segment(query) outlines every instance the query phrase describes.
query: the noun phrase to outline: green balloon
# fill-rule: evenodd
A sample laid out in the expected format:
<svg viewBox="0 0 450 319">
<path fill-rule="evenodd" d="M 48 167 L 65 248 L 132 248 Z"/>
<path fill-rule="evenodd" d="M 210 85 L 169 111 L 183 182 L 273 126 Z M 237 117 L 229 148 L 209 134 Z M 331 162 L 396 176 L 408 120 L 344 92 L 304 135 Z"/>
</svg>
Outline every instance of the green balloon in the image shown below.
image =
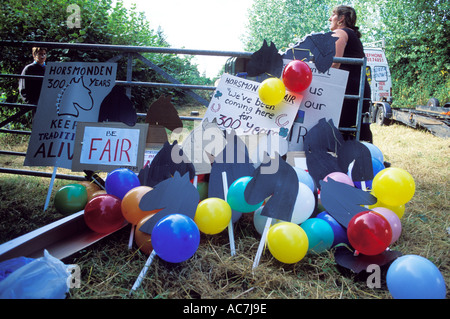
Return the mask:
<svg viewBox="0 0 450 319">
<path fill-rule="evenodd" d="M 207 182 L 199 182 L 197 185 L 197 189 L 199 193 L 200 197 L 200 201 L 205 199 L 208 198 L 208 187 L 209 183 Z"/>
<path fill-rule="evenodd" d="M 232 209 L 238 212 L 246 213 L 253 212 L 259 208 L 263 204 L 263 200 L 259 203 L 255 204 L 248 204 L 244 196 L 244 192 L 247 185 L 253 177 L 249 176 L 244 176 L 235 180 L 231 185 L 228 190 L 227 201 Z"/>
<path fill-rule="evenodd" d="M 88 201 L 88 197 L 86 189 L 83 185 L 77 184 L 70 184 L 60 188 L 55 195 L 54 203 L 56 210 L 62 214 L 69 215 L 83 210 Z"/>
</svg>

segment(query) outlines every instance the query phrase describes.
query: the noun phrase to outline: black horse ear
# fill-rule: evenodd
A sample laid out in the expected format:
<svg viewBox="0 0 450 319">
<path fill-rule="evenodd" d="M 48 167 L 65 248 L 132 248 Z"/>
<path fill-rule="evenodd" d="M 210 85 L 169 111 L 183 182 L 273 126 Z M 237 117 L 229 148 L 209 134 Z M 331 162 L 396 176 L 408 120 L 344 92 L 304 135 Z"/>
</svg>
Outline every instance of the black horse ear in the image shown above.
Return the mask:
<svg viewBox="0 0 450 319">
<path fill-rule="evenodd" d="M 174 106 L 171 102 L 172 96 L 163 96 L 159 97 L 156 101 L 152 103 L 148 109 L 146 117 L 145 122 L 151 125 L 159 125 L 164 127 L 172 131 L 183 126 L 182 122 L 178 115 L 178 113 Z"/>
<path fill-rule="evenodd" d="M 144 211 L 160 210 L 156 214 L 141 226 L 139 230 L 150 235 L 155 224 L 164 217 L 168 215 L 177 213 L 185 215 L 193 219 L 200 199 L 199 193 L 196 187 L 190 182 L 189 173 L 185 173 L 182 177 L 179 172 L 175 172 L 173 176 L 159 183 L 149 192 L 142 197 L 139 204 L 139 208 Z"/>
<path fill-rule="evenodd" d="M 274 43 L 271 43 L 269 47 L 266 40 L 264 40 L 261 48 L 257 51 L 253 53 L 247 66 L 247 70 L 248 76 L 257 76 L 266 73 L 276 77 L 280 77 L 283 69 L 283 61 L 282 57 L 279 53 Z"/>
<path fill-rule="evenodd" d="M 125 87 L 115 85 L 111 91 L 104 99 L 101 104 L 99 113 L 98 122 L 121 122 L 129 126 L 134 126 L 137 121 L 137 114 L 130 99 L 128 97 L 125 92 Z"/>
</svg>

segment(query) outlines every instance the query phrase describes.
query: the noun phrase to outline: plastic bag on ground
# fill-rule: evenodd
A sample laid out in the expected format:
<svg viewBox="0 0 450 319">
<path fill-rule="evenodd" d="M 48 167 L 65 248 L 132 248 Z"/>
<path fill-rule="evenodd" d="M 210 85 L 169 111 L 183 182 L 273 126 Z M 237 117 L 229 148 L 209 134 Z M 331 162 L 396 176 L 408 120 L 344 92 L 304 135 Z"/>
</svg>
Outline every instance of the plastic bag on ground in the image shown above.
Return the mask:
<svg viewBox="0 0 450 319">
<path fill-rule="evenodd" d="M 45 250 L 43 257 L 34 260 L 24 265 L 11 273 L 0 282 L 0 299 L 64 299 L 69 289 L 68 280 L 70 273 L 68 269 L 69 266 L 65 264 L 58 259 L 52 256 Z"/>
</svg>

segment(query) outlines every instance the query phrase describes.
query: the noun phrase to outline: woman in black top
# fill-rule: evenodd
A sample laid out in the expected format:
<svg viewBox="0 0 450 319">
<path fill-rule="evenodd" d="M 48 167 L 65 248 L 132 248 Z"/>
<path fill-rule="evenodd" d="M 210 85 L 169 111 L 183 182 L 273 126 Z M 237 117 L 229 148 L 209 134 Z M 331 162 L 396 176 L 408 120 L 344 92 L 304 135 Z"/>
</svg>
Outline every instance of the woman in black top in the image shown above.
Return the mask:
<svg viewBox="0 0 450 319">
<path fill-rule="evenodd" d="M 363 58 L 364 56 L 363 46 L 360 40 L 361 35 L 356 24 L 357 19 L 355 10 L 351 7 L 342 5 L 334 8 L 332 15 L 328 20 L 331 22 L 330 29 L 338 39 L 336 42 L 336 57 Z M 346 95 L 359 95 L 361 65 L 357 65 L 333 63 L 332 67 L 349 71 L 349 75 L 346 90 Z M 356 120 L 358 101 L 356 100 L 344 99 L 340 120 L 339 127 L 356 127 Z M 370 128 L 370 124 L 366 123 L 361 123 L 360 140 L 372 143 L 372 134 Z M 364 97 L 370 100 L 364 100 L 363 105 L 362 114 L 368 112 L 370 107 L 370 103 L 371 89 L 366 78 L 364 90 Z M 354 133 L 347 131 L 342 132 L 345 139 L 349 139 L 354 138 Z"/>
</svg>

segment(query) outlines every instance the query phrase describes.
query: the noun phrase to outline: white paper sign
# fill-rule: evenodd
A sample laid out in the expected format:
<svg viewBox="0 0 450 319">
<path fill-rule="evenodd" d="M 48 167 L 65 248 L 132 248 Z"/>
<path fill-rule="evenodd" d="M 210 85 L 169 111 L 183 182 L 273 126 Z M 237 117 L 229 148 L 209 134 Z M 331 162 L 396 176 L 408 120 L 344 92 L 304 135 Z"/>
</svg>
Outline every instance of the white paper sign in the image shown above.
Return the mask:
<svg viewBox="0 0 450 319">
<path fill-rule="evenodd" d="M 289 144 L 289 151 L 304 151 L 303 145 L 304 139 L 309 130 L 318 123 L 321 118 L 325 118 L 327 121 L 331 119 L 337 128 L 338 127 L 348 78 L 348 71 L 331 68 L 325 73 L 319 73 L 313 63 L 308 63 L 313 73 L 313 78 L 311 84 L 308 89 L 302 92 L 303 98 L 296 118 L 291 130 L 288 138 Z M 291 60 L 285 60 L 284 63 L 286 64 Z"/>
<path fill-rule="evenodd" d="M 137 161 L 140 131 L 137 129 L 115 128 L 103 127 L 92 127 L 86 126 L 85 128 L 80 158 L 80 164 L 92 164 L 122 166 L 137 166 Z"/>
<path fill-rule="evenodd" d="M 113 63 L 55 62 L 49 62 L 46 67 L 42 88 L 33 124 L 32 132 L 29 143 L 24 165 L 29 166 L 55 166 L 71 169 L 74 151 L 74 145 L 77 122 L 97 122 L 101 103 L 114 86 L 116 76 L 117 64 Z"/>
<path fill-rule="evenodd" d="M 227 74 L 223 74 L 212 98 L 204 117 L 211 122 L 215 119 L 220 129 L 234 129 L 237 135 L 255 135 L 263 133 L 270 135 L 278 135 L 286 138 L 294 120 L 303 97 L 302 95 L 287 91 L 283 101 L 274 106 L 266 105 L 259 99 L 258 88 L 261 83 L 245 79 Z"/>
</svg>

